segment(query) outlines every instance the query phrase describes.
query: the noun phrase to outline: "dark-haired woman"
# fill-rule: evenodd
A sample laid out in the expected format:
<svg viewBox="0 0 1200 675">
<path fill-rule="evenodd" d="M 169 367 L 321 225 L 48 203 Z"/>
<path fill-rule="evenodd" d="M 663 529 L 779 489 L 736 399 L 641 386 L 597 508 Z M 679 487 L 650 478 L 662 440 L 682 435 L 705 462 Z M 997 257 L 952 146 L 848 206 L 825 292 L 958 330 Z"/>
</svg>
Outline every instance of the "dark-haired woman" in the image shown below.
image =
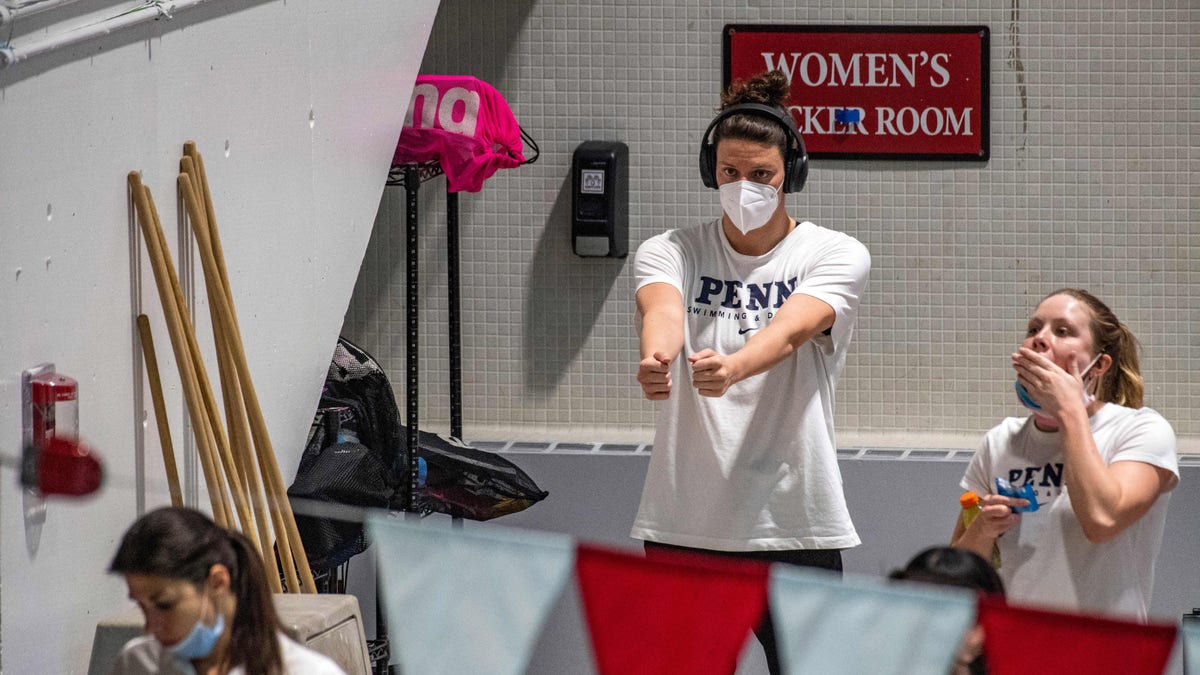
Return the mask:
<svg viewBox="0 0 1200 675">
<path fill-rule="evenodd" d="M 987 596 L 1005 597 L 1005 586 L 997 572 L 986 559 L 969 550 L 949 547 L 932 547 L 920 552 L 910 560 L 904 569 L 892 572 L 888 578 L 970 589 Z M 984 635 L 982 627 L 976 625 L 969 630 L 959 646 L 955 662 L 950 675 L 985 675 L 988 671 L 983 653 Z"/>
<path fill-rule="evenodd" d="M 1019 351 L 1012 356 L 1020 399 L 1033 411 L 1028 418 L 1008 418 L 987 433 L 960 485 L 981 495 L 981 513 L 967 529 L 959 522 L 951 541 L 986 556 L 997 541 L 1003 578 L 1011 600 L 1145 619 L 1150 605 L 1155 563 L 1161 544 L 1169 496 L 1179 479 L 1173 428 L 1156 412 L 1143 406 L 1143 388 L 1134 336 L 1103 302 L 1084 290 L 1064 289 L 1050 294 L 1036 308 Z M 1036 512 L 1014 513 L 1013 507 L 1027 506 L 1028 500 L 997 495 L 995 478 L 1005 479 L 1016 488 L 1032 485 L 1039 507 Z"/>
<path fill-rule="evenodd" d="M 645 540 L 648 556 L 664 548 L 680 548 L 841 570 L 841 550 L 860 544 L 845 503 L 834 443 L 833 392 L 844 363 L 870 266 L 868 250 L 851 236 L 791 218 L 785 206 L 785 192 L 800 190 L 807 167 L 801 138 L 784 106 L 789 86 L 782 73 L 773 71 L 734 85 L 723 95 L 721 109 L 702 142 L 700 167 L 705 184 L 718 188 L 723 215 L 700 225 L 665 232 L 640 244 L 634 266 L 641 359 L 637 377 L 647 399 L 661 402 L 653 450 L 632 537 Z M 760 633 L 773 672 L 778 672 L 770 633 Z"/>
<path fill-rule="evenodd" d="M 280 630 L 262 561 L 246 537 L 219 527 L 204 514 L 190 509 L 168 507 L 149 512 L 135 522 L 125 534 L 109 570 L 124 576 L 131 597 L 144 614 L 146 635 L 132 640 L 122 649 L 113 672 L 117 675 L 163 673 L 188 675 L 345 675 L 332 660 L 286 638 Z"/>
</svg>

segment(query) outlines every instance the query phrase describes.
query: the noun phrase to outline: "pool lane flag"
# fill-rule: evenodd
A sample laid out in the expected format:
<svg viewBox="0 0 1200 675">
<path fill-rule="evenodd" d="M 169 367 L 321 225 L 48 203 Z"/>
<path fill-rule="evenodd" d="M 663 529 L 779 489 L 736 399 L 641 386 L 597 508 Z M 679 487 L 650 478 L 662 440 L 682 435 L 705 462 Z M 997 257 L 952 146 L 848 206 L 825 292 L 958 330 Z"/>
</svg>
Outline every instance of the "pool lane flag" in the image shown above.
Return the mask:
<svg viewBox="0 0 1200 675">
<path fill-rule="evenodd" d="M 749 633 L 764 614 L 768 564 L 696 554 L 657 553 L 649 559 L 638 553 L 609 550 L 582 544 L 577 549 L 576 573 L 599 675 L 709 675 L 727 675 L 736 669 L 737 659 Z"/>
<path fill-rule="evenodd" d="M 1160 675 L 1166 666 L 1177 636 L 1177 627 L 1172 624 L 1143 624 L 1103 617 L 1006 604 L 996 599 L 982 599 L 979 603 L 979 622 L 985 632 L 985 645 L 990 675 L 1044 675 L 1066 673 L 1087 673 L 1091 675 Z"/>
<path fill-rule="evenodd" d="M 971 591 L 846 575 L 844 579 L 828 572 L 785 565 L 773 565 L 770 582 L 770 603 L 782 664 L 786 673 L 837 673 L 847 675 L 944 675 L 952 670 L 958 645 L 975 617 L 975 594 Z"/>
<path fill-rule="evenodd" d="M 1200 674 L 1200 621 L 1184 620 L 1181 625 L 1180 638 L 1183 644 L 1184 664 L 1184 672 L 1189 675 Z"/>
<path fill-rule="evenodd" d="M 559 597 L 572 569 L 575 540 L 564 535 L 477 524 L 464 528 L 453 527 L 444 520 L 410 520 L 402 515 L 372 514 L 366 522 L 370 538 L 375 545 L 393 663 L 401 665 L 402 672 L 429 675 L 460 675 L 464 673 L 487 673 L 491 675 L 517 675 L 524 673 L 549 611 Z"/>
</svg>

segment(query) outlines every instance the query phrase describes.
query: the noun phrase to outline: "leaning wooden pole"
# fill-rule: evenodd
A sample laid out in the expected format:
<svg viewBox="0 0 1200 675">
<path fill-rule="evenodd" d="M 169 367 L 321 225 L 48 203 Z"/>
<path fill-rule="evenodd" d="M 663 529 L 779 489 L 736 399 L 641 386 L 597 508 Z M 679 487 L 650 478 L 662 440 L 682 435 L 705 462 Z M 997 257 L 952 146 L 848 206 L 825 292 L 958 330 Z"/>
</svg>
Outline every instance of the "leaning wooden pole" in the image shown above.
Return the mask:
<svg viewBox="0 0 1200 675">
<path fill-rule="evenodd" d="M 217 404 L 214 392 L 203 364 L 198 342 L 194 334 L 189 336 L 189 348 L 198 370 L 203 372 L 201 379 L 201 391 L 205 407 L 216 438 L 216 447 L 226 479 L 229 484 L 234 506 L 238 516 L 242 531 L 260 553 L 265 553 L 259 544 L 254 521 L 251 515 L 247 495 L 236 463 L 230 449 L 229 443 Z M 211 307 L 214 295 L 222 294 L 218 281 L 205 274 L 206 289 Z M 192 232 L 207 228 L 206 222 L 192 219 Z M 190 191 L 183 193 L 184 201 L 196 198 Z"/>
<path fill-rule="evenodd" d="M 268 580 L 274 593 L 282 592 L 279 564 L 272 549 L 271 514 L 264 499 L 263 487 L 259 480 L 252 445 L 252 440 L 237 377 L 228 328 L 224 326 L 216 310 L 216 305 L 210 296 L 211 322 L 217 351 L 218 369 L 229 439 L 230 452 L 249 496 L 262 556 L 269 572 Z M 181 159 L 181 169 L 191 176 L 194 191 L 198 188 L 205 189 L 203 169 L 193 143 L 189 142 L 184 148 L 188 156 Z M 210 291 L 223 293 L 228 301 L 231 296 L 224 270 L 214 290 L 212 280 L 205 278 Z M 206 206 L 206 223 L 209 237 L 215 241 L 215 223 L 211 209 L 211 197 L 206 194 L 204 198 Z M 281 521 L 279 531 L 285 533 L 278 541 L 280 545 L 289 544 Z"/>
<path fill-rule="evenodd" d="M 237 382 L 236 366 L 233 362 L 230 344 L 215 309 L 215 303 L 210 301 L 210 310 L 217 351 L 223 398 L 231 447 L 244 450 L 244 453 L 234 453 L 236 459 L 244 472 L 250 462 L 242 461 L 242 454 L 249 455 L 251 438 L 244 405 Z M 202 158 L 193 141 L 187 141 L 184 145 L 184 156 L 179 163 L 181 172 L 187 174 L 191 180 L 194 195 L 203 201 L 203 211 L 209 239 L 220 276 L 215 285 L 224 295 L 231 310 L 232 328 L 240 333 L 234 304 L 215 218 L 215 212 L 208 186 Z M 255 472 L 244 473 L 247 481 L 258 482 Z M 206 275 L 206 283 L 213 284 Z"/>
<path fill-rule="evenodd" d="M 210 487 L 209 497 L 214 519 L 219 524 L 228 525 L 228 518 L 220 493 L 211 489 L 217 484 L 212 459 L 212 450 L 206 420 L 194 382 L 195 375 L 183 332 L 182 318 L 169 282 L 160 242 L 156 216 L 150 200 L 149 190 L 141 182 L 140 174 L 135 171 L 128 174 L 128 183 L 132 193 L 134 203 L 168 328 L 170 340 L 180 374 L 182 390 L 189 414 L 194 420 L 193 431 L 206 481 Z"/>
<path fill-rule="evenodd" d="M 233 453 L 247 483 L 253 483 L 253 487 L 247 485 L 252 494 L 258 497 L 260 488 L 255 471 L 246 471 L 253 467 L 250 454 L 252 440 L 237 380 L 236 366 L 233 362 L 232 347 L 215 311 L 215 304 L 210 301 L 210 310 L 217 351 L 221 385 L 231 448 L 241 450 Z M 184 146 L 185 157 L 180 160 L 181 171 L 190 176 L 195 196 L 203 200 L 207 231 L 220 277 L 216 287 L 223 293 L 232 312 L 233 330 L 240 332 L 215 218 L 215 214 L 202 159 L 193 141 L 187 141 Z M 260 497 L 255 504 L 258 513 L 266 513 Z M 270 541 L 264 531 L 262 536 L 265 541 Z M 257 522 L 265 524 L 260 517 Z"/>
<path fill-rule="evenodd" d="M 301 578 L 300 588 L 305 592 L 316 593 L 316 587 L 303 547 L 278 466 L 245 357 L 244 346 L 238 331 L 230 330 L 228 336 L 233 347 L 232 351 L 237 368 L 239 385 L 245 402 L 257 456 L 269 499 L 275 510 L 283 516 L 284 529 L 293 551 L 297 553 L 293 566 L 284 556 L 289 547 L 279 545 L 285 575 L 293 576 L 298 568 Z M 207 231 L 193 228 L 199 244 L 199 251 L 205 274 L 220 278 Z M 222 325 L 231 328 L 236 325 L 232 317 L 233 311 L 224 294 L 216 294 L 210 301 L 215 300 Z M 193 193 L 189 200 L 185 195 L 185 205 L 193 223 L 199 222 L 203 216 L 199 202 Z M 191 193 L 191 182 L 188 175 L 182 173 L 176 178 L 179 189 L 187 195 Z"/>
<path fill-rule="evenodd" d="M 144 314 L 138 314 L 137 321 L 141 346 L 148 379 L 167 481 L 172 506 L 179 507 L 183 506 L 183 501 L 178 472 L 166 410 L 158 364 L 148 317 Z"/>
<path fill-rule="evenodd" d="M 181 324 L 188 354 L 190 358 L 193 385 L 199 397 L 204 415 L 199 419 L 193 418 L 193 425 L 201 425 L 210 440 L 208 459 L 213 470 L 212 482 L 206 477 L 210 494 L 214 491 L 219 495 L 225 520 L 223 527 L 233 527 L 235 510 L 231 502 L 230 490 L 237 489 L 235 485 L 226 481 L 226 472 L 222 470 L 221 449 L 228 443 L 219 417 L 214 414 L 215 407 L 212 398 L 212 389 L 188 308 L 157 210 L 148 188 L 144 188 L 158 237 L 159 247 Z"/>
<path fill-rule="evenodd" d="M 221 284 L 224 289 L 229 309 L 228 317 L 232 325 L 225 326 L 231 357 L 234 347 L 234 337 L 236 337 L 239 351 L 241 332 L 224 255 L 212 198 L 202 155 L 192 140 L 184 144 L 184 154 L 192 160 L 193 178 L 197 197 L 202 197 L 207 225 L 207 232 L 213 259 L 220 276 Z M 304 578 L 311 579 L 311 572 L 290 506 L 287 501 L 286 517 L 291 526 L 287 532 L 279 532 L 279 536 L 288 535 L 280 541 L 291 541 L 294 555 L 299 561 L 300 575 Z M 275 456 L 263 424 L 262 433 L 267 442 L 272 472 L 263 471 L 264 489 L 269 479 L 267 474 L 273 472 L 286 500 L 286 493 Z M 243 411 L 249 413 L 245 398 L 237 400 Z M 242 430 L 245 436 L 252 437 L 253 433 L 248 427 Z M 239 422 L 249 422 L 245 417 L 239 416 Z M 310 587 L 315 593 L 315 582 Z M 241 354 L 244 363 L 244 350 Z M 257 413 L 261 418 L 261 409 Z"/>
<path fill-rule="evenodd" d="M 192 226 L 192 233 L 196 238 L 202 263 L 204 258 L 203 246 L 199 245 L 208 229 L 202 215 L 198 220 L 194 209 L 187 207 L 197 199 L 192 189 L 185 189 L 185 184 L 175 180 Z M 221 323 L 223 319 L 216 311 L 216 297 L 223 297 L 223 293 L 217 292 L 212 283 L 212 276 L 204 271 L 205 287 L 209 300 L 209 310 L 212 316 L 212 329 L 216 338 L 219 366 L 222 341 Z M 226 436 L 226 446 L 223 447 L 221 456 L 224 468 L 230 476 L 240 476 L 239 462 L 235 460 Z M 255 534 L 259 529 L 256 522 L 252 522 L 247 508 L 244 518 L 241 521 L 241 529 L 252 541 L 260 538 Z M 221 414 L 217 407 L 216 400 L 210 389 L 205 403 L 211 417 L 217 420 L 216 424 L 220 425 Z M 268 557 L 275 558 L 270 549 L 270 536 L 263 545 L 255 542 L 263 556 L 265 562 Z M 239 497 L 246 498 L 245 492 L 241 490 L 243 482 L 238 478 Z"/>
</svg>

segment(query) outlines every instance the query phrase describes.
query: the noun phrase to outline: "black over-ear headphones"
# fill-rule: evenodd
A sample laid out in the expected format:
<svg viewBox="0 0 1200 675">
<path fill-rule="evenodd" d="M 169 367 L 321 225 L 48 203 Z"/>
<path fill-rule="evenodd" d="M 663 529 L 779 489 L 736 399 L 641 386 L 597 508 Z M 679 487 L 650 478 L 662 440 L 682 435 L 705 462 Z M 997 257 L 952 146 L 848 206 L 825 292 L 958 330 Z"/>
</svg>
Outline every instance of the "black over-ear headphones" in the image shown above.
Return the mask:
<svg viewBox="0 0 1200 675">
<path fill-rule="evenodd" d="M 733 115 L 746 114 L 762 117 L 775 122 L 784 128 L 789 138 L 784 158 L 785 177 L 781 188 L 784 193 L 794 193 L 802 190 L 808 174 L 808 157 L 803 140 L 792 116 L 781 108 L 757 103 L 743 103 L 733 105 L 720 112 L 710 123 L 703 136 L 699 154 L 699 170 L 704 186 L 714 189 L 718 188 L 716 173 L 716 144 L 711 138 L 713 132 L 720 123 Z"/>
</svg>

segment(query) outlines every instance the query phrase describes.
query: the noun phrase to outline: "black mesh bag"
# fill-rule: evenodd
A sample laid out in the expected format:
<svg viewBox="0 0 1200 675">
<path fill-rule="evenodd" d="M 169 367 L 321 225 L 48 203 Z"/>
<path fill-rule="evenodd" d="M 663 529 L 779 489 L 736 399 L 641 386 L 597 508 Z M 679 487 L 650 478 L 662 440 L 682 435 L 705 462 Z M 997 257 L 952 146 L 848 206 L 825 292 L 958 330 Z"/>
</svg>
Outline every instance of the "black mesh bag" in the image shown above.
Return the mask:
<svg viewBox="0 0 1200 675">
<path fill-rule="evenodd" d="M 287 493 L 294 510 L 297 527 L 311 568 L 316 572 L 334 569 L 368 547 L 360 511 L 365 508 L 388 508 L 393 492 L 390 482 L 390 469 L 374 451 L 359 443 L 343 442 L 324 446 L 308 464 L 306 471 L 299 473 Z"/>
<path fill-rule="evenodd" d="M 400 417 L 394 395 L 387 377 L 374 359 L 348 340 L 339 337 L 327 374 L 316 415 L 293 482 L 287 492 L 310 566 L 315 571 L 325 571 L 340 565 L 368 547 L 361 519 L 361 508 L 395 509 L 402 506 L 406 472 L 398 476 L 395 467 L 407 467 Z"/>
<path fill-rule="evenodd" d="M 314 422 L 292 486 L 287 490 L 310 565 L 317 572 L 335 567 L 368 547 L 361 518 L 361 508 L 406 509 L 405 497 L 410 483 L 406 431 L 388 377 L 373 358 L 348 340 L 339 337 L 329 369 Z M 524 509 L 548 496 L 519 467 L 499 456 L 421 430 L 418 435 L 418 489 L 412 508 L 419 513 L 438 513 L 484 521 Z"/>
<path fill-rule="evenodd" d="M 388 466 L 407 467 L 407 461 L 403 436 L 404 430 L 393 389 L 384 371 L 370 355 L 346 339 L 339 336 L 321 395 L 319 409 L 341 408 L 337 418 L 338 439 L 343 440 L 355 440 L 378 454 Z M 394 485 L 404 485 L 403 477 L 398 477 Z"/>
<path fill-rule="evenodd" d="M 414 508 L 423 513 L 435 512 L 482 521 L 520 511 L 543 499 L 548 495 L 521 469 L 501 456 L 465 445 L 456 439 L 446 439 L 432 433 L 419 431 L 417 456 L 424 472 L 424 481 L 420 480 Z"/>
</svg>

